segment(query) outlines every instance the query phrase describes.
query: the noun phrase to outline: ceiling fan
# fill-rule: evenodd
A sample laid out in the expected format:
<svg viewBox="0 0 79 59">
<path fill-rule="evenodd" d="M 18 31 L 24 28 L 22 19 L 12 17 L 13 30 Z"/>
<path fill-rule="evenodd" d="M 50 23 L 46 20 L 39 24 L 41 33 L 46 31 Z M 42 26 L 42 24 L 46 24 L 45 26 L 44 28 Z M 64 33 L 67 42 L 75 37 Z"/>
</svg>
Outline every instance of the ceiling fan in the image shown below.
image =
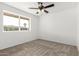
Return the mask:
<svg viewBox="0 0 79 59">
<path fill-rule="evenodd" d="M 43 2 L 38 2 L 38 7 L 36 8 L 28 8 L 31 9 L 35 9 L 40 10 L 35 13 L 38 14 L 42 11 L 46 12 L 44 13 L 50 13 L 48 12 L 50 11 L 44 10 L 51 7 L 54 7 L 54 4 L 52 4 L 45 6 L 44 7 Z M 39 13 L 39 11 L 40 11 L 40 12 Z"/>
</svg>

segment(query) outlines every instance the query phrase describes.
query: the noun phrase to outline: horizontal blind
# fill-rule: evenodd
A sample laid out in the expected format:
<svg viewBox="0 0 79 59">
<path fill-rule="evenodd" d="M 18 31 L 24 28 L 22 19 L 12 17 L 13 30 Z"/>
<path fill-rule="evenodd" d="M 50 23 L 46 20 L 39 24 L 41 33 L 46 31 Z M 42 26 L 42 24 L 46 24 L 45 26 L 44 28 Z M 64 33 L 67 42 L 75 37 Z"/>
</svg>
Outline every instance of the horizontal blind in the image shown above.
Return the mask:
<svg viewBox="0 0 79 59">
<path fill-rule="evenodd" d="M 20 16 L 20 19 L 29 20 L 29 18 L 24 17 Z"/>
<path fill-rule="evenodd" d="M 5 12 L 3 12 L 3 15 L 10 16 L 10 17 L 19 18 L 19 16 L 17 16 L 17 15 Z"/>
<path fill-rule="evenodd" d="M 3 12 L 4 15 L 16 18 L 19 18 L 19 16 L 11 13 L 5 12 Z M 30 19 L 22 16 L 21 17 L 20 15 L 20 19 L 28 20 Z"/>
</svg>

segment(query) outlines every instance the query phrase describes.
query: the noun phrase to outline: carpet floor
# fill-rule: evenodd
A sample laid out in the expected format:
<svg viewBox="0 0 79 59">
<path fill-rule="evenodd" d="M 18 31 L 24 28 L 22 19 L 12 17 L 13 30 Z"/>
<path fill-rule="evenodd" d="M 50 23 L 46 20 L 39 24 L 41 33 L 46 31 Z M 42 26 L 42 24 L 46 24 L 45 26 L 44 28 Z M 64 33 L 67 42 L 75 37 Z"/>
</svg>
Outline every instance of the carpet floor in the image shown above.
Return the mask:
<svg viewBox="0 0 79 59">
<path fill-rule="evenodd" d="M 60 43 L 49 41 L 38 39 L 36 40 L 34 40 L 27 43 L 25 43 L 12 47 L 1 50 L 0 51 L 0 56 L 77 56 L 78 55 L 78 51 L 76 46 L 73 46 Z"/>
</svg>

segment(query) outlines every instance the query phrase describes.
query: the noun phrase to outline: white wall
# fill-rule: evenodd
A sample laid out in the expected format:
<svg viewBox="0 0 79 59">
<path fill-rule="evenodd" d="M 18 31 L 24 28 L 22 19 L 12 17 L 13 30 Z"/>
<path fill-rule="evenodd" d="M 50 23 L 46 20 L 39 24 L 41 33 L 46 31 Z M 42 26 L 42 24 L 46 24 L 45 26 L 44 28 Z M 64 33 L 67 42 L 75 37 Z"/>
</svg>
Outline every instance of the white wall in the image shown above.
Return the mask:
<svg viewBox="0 0 79 59">
<path fill-rule="evenodd" d="M 37 17 L 33 15 L 18 9 L 10 6 L 8 5 L 6 5 L 2 3 L 0 3 L 0 49 L 8 48 L 9 47 L 14 46 L 18 44 L 19 44 L 33 40 L 35 40 L 37 37 L 37 30 L 38 26 L 37 28 L 38 24 L 38 17 Z M 20 14 L 31 18 L 31 33 L 30 31 L 28 32 L 2 32 L 3 24 L 2 26 L 3 23 L 2 10 L 8 10 L 18 14 Z"/>
<path fill-rule="evenodd" d="M 78 11 L 77 14 L 77 40 L 78 52 L 79 50 L 79 4 L 78 2 L 77 11 Z"/>
<path fill-rule="evenodd" d="M 76 33 L 76 27 L 77 23 L 76 25 L 77 15 L 76 16 L 77 12 L 76 14 L 77 8 L 76 7 L 72 7 L 74 8 L 70 8 L 57 12 L 55 12 L 43 15 L 40 17 L 40 23 L 39 36 L 40 39 L 45 39 L 46 40 L 58 42 L 71 45 L 76 45 L 77 44 Z"/>
</svg>

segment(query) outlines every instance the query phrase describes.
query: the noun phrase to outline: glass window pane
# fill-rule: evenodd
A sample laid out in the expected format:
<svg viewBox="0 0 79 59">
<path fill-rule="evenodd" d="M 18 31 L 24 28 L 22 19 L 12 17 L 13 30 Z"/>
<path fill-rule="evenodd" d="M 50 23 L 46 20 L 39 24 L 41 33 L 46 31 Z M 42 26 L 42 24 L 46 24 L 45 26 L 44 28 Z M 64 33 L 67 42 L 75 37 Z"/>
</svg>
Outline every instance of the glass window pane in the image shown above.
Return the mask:
<svg viewBox="0 0 79 59">
<path fill-rule="evenodd" d="M 21 19 L 20 20 L 20 30 L 28 30 L 29 28 L 29 20 Z"/>
<path fill-rule="evenodd" d="M 3 14 L 3 19 L 4 31 L 18 31 L 19 29 L 19 22 L 18 18 L 8 16 L 4 15 Z"/>
</svg>

